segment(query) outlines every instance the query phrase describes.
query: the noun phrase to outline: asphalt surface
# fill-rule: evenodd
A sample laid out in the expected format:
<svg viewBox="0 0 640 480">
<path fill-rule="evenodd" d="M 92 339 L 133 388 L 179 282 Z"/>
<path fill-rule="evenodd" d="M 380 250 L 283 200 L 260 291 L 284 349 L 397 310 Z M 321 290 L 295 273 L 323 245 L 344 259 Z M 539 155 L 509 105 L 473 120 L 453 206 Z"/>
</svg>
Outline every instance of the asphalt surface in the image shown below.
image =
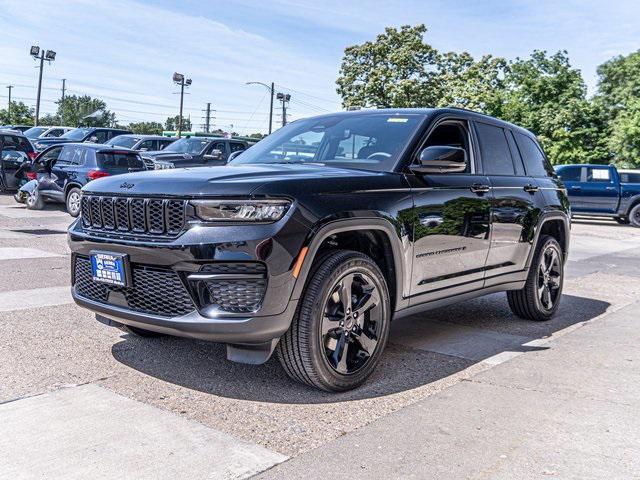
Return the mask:
<svg viewBox="0 0 640 480">
<path fill-rule="evenodd" d="M 624 429 L 639 431 L 637 330 L 633 328 L 640 285 L 640 230 L 606 221 L 575 220 L 563 300 L 558 316 L 548 323 L 523 322 L 510 313 L 504 294 L 497 294 L 394 322 L 387 352 L 375 374 L 360 390 L 342 394 L 324 394 L 289 380 L 274 359 L 259 367 L 226 362 L 224 346 L 178 338 L 140 339 L 97 323 L 90 313 L 73 305 L 68 294 L 70 260 L 64 231 L 72 219 L 55 205 L 42 212 L 28 211 L 0 193 L 0 336 L 0 422 L 14 427 L 0 437 L 0 458 L 14 459 L 0 466 L 0 478 L 99 478 L 112 478 L 113 455 L 119 455 L 118 478 L 174 478 L 177 464 L 191 478 L 241 478 L 265 470 L 268 478 L 297 478 L 324 471 L 327 459 L 335 458 L 333 477 L 350 474 L 356 478 L 548 478 L 591 478 L 639 476 L 637 432 L 625 431 L 629 449 L 620 451 Z M 194 443 L 209 462 L 183 462 Z M 26 434 L 21 426 L 55 425 L 58 430 Z M 162 426 L 176 421 L 175 431 L 184 432 L 173 439 Z M 94 425 L 104 425 L 112 409 L 114 425 L 96 430 Z M 80 433 L 88 425 L 93 425 L 88 445 Z M 490 422 L 491 428 L 476 430 L 473 420 Z M 610 420 L 612 428 L 606 435 L 595 428 Z M 43 457 L 38 464 L 15 452 L 29 450 L 28 458 Z M 229 452 L 226 463 L 210 452 Z M 351 451 L 358 461 L 346 463 L 346 451 Z M 618 401 L 607 401 L 607 395 L 614 398 L 619 390 L 625 393 Z M 512 439 L 524 435 L 529 440 L 516 445 Z M 79 457 L 68 456 L 68 451 L 83 452 Z M 104 409 L 92 408 L 98 398 Z"/>
</svg>

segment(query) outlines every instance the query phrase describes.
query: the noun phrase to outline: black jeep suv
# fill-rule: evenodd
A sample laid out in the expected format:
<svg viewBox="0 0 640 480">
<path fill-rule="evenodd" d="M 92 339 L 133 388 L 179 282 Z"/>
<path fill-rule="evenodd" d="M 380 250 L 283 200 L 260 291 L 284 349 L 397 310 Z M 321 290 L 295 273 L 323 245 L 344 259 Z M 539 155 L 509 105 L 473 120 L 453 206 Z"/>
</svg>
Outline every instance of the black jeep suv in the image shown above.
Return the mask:
<svg viewBox="0 0 640 480">
<path fill-rule="evenodd" d="M 227 343 L 228 359 L 249 363 L 263 363 L 275 352 L 290 377 L 325 390 L 346 390 L 361 384 L 377 365 L 388 338 L 391 319 L 497 291 L 506 291 L 512 311 L 520 317 L 538 321 L 551 319 L 559 305 L 569 242 L 569 206 L 566 193 L 531 132 L 484 115 L 457 109 L 409 109 L 347 112 L 296 121 L 256 144 L 226 166 L 152 171 L 96 180 L 83 188 L 81 217 L 70 228 L 73 294 L 77 303 L 96 312 L 98 320 L 142 336 L 168 334 Z"/>
</svg>

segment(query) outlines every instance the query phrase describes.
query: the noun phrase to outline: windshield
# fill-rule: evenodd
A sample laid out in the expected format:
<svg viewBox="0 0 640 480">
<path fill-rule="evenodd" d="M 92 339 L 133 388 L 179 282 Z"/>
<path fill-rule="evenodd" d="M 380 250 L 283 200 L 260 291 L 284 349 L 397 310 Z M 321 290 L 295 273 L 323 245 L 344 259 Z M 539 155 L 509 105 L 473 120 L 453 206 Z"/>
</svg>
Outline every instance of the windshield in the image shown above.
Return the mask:
<svg viewBox="0 0 640 480">
<path fill-rule="evenodd" d="M 256 144 L 230 163 L 232 164 L 301 163 L 321 163 L 326 165 L 347 167 L 379 171 L 391 171 L 424 116 L 416 114 L 385 114 L 368 113 L 360 114 L 338 115 L 300 120 L 286 126 Z"/>
<path fill-rule="evenodd" d="M 104 143 L 107 145 L 116 146 L 126 148 L 132 148 L 139 140 L 139 138 L 132 137 L 125 135 L 121 135 L 114 137 Z"/>
<path fill-rule="evenodd" d="M 77 128 L 75 129 L 70 131 L 62 135 L 60 138 L 63 138 L 71 140 L 82 140 L 90 133 L 91 129 L 85 128 Z"/>
<path fill-rule="evenodd" d="M 49 127 L 32 127 L 24 132 L 24 134 L 27 138 L 31 139 L 35 139 L 37 138 L 49 129 Z"/>
<path fill-rule="evenodd" d="M 206 146 L 210 141 L 209 139 L 187 138 L 183 138 L 174 142 L 165 148 L 164 147 L 163 152 L 184 153 L 195 154 L 199 154 Z"/>
</svg>

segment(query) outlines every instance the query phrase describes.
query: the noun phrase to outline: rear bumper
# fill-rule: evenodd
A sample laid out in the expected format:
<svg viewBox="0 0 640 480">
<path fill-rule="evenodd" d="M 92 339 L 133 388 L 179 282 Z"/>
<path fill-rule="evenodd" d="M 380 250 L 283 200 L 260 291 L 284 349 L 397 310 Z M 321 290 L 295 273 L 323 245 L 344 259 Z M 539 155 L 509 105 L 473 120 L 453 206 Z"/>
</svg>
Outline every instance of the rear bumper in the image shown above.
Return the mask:
<svg viewBox="0 0 640 480">
<path fill-rule="evenodd" d="M 257 317 L 253 316 L 228 318 L 230 317 L 211 318 L 200 315 L 197 310 L 183 316 L 171 318 L 142 313 L 111 305 L 100 303 L 80 296 L 73 287 L 72 292 L 73 298 L 77 304 L 113 321 L 117 324 L 127 325 L 155 332 L 176 336 L 231 344 L 246 345 L 257 345 L 269 342 L 280 337 L 289 328 L 296 306 L 294 301 L 290 302 L 285 311 L 278 315 Z"/>
</svg>

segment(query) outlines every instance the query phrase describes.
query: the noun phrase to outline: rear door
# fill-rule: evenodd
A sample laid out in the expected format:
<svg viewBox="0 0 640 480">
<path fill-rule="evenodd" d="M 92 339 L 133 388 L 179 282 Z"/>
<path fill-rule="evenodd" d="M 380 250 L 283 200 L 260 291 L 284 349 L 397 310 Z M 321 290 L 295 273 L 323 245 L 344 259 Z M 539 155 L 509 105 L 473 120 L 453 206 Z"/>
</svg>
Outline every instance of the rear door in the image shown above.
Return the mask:
<svg viewBox="0 0 640 480">
<path fill-rule="evenodd" d="M 557 174 L 567 190 L 571 206 L 572 211 L 576 212 L 585 211 L 586 207 L 583 196 L 581 183 L 583 180 L 583 174 L 586 179 L 586 167 L 578 165 L 558 167 Z"/>
<path fill-rule="evenodd" d="M 584 211 L 593 213 L 612 214 L 617 212 L 619 197 L 619 184 L 615 170 L 607 166 L 587 166 L 585 169 L 585 175 L 582 182 L 580 182 L 581 194 L 584 204 Z"/>
<path fill-rule="evenodd" d="M 26 173 L 23 164 L 31 161 L 27 153 L 32 150 L 27 145 L 28 139 L 14 135 L 2 135 L 0 139 L 0 172 L 1 180 L 0 185 L 4 186 L 4 188 L 15 189 L 19 187 L 22 179 Z"/>
<path fill-rule="evenodd" d="M 491 211 L 491 244 L 486 266 L 486 275 L 485 286 L 505 280 L 497 276 L 523 271 L 530 246 L 529 236 L 541 210 L 536 206 L 544 202 L 543 196 L 533 178 L 527 174 L 521 154 L 517 147 L 511 130 L 500 125 L 478 122 L 474 122 L 480 150 L 483 173 L 489 177 L 492 188 Z"/>
</svg>

